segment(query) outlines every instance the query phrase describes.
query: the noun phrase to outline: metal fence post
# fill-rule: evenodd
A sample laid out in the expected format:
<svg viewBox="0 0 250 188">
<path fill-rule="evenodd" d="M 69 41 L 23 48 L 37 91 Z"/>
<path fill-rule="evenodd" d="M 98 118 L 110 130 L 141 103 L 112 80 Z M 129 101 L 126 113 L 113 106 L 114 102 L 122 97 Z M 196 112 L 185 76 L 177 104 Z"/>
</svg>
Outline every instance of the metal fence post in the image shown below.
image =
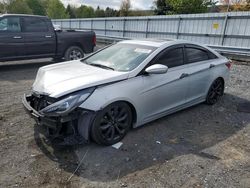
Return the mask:
<svg viewBox="0 0 250 188">
<path fill-rule="evenodd" d="M 107 22 L 106 17 L 104 21 L 105 21 L 105 29 L 104 34 L 106 37 L 107 24 Z"/>
<path fill-rule="evenodd" d="M 226 31 L 227 27 L 228 19 L 228 13 L 225 17 L 223 27 L 221 38 L 220 45 L 222 45 L 223 46 L 225 38 Z"/>
<path fill-rule="evenodd" d="M 93 19 L 91 19 L 91 31 L 93 31 Z"/>
<path fill-rule="evenodd" d="M 126 18 L 124 18 L 123 23 L 123 29 L 122 33 L 123 31 L 122 36 L 125 37 L 125 30 L 126 22 Z"/>
<path fill-rule="evenodd" d="M 73 29 L 71 27 L 71 18 L 69 21 L 69 29 Z"/>
<path fill-rule="evenodd" d="M 79 29 L 81 29 L 81 20 L 79 18 L 78 22 L 79 20 Z"/>
<path fill-rule="evenodd" d="M 149 23 L 150 19 L 148 18 L 147 17 L 146 28 L 146 38 L 148 38 L 149 27 Z"/>
<path fill-rule="evenodd" d="M 178 22 L 176 35 L 176 39 L 178 39 L 179 38 L 180 26 L 182 18 L 180 17 L 179 16 Z"/>
</svg>

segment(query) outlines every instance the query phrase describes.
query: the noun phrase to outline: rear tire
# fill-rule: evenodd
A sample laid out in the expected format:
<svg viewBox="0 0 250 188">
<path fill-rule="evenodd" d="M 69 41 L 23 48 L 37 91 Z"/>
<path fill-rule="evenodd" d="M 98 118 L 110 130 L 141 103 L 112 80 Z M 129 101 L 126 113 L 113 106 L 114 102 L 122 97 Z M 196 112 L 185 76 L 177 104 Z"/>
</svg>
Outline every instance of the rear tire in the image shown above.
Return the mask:
<svg viewBox="0 0 250 188">
<path fill-rule="evenodd" d="M 215 80 L 210 87 L 210 88 L 207 95 L 206 100 L 206 104 L 211 105 L 213 105 L 218 102 L 219 99 L 223 96 L 224 92 L 224 82 L 222 78 L 219 78 Z"/>
<path fill-rule="evenodd" d="M 66 61 L 70 61 L 80 59 L 84 57 L 84 53 L 82 49 L 80 47 L 76 46 L 72 46 L 68 48 L 65 53 L 64 58 Z"/>
<path fill-rule="evenodd" d="M 112 145 L 122 140 L 125 136 L 129 130 L 132 124 L 132 113 L 130 107 L 124 102 L 117 102 L 108 106 L 101 111 L 97 113 L 92 126 L 91 129 L 91 136 L 94 141 L 98 144 L 105 145 Z"/>
</svg>

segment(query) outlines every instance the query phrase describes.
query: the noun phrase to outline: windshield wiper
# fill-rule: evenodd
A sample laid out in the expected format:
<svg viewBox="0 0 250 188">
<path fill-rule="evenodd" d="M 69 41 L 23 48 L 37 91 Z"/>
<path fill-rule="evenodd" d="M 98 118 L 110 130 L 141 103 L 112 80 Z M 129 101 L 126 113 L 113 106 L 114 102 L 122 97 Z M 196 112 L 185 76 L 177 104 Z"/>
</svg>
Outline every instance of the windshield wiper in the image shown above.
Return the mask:
<svg viewBox="0 0 250 188">
<path fill-rule="evenodd" d="M 92 63 L 87 65 L 90 65 L 95 66 L 101 68 L 112 70 L 116 70 L 114 68 L 110 67 L 100 64 L 99 64 Z"/>
</svg>

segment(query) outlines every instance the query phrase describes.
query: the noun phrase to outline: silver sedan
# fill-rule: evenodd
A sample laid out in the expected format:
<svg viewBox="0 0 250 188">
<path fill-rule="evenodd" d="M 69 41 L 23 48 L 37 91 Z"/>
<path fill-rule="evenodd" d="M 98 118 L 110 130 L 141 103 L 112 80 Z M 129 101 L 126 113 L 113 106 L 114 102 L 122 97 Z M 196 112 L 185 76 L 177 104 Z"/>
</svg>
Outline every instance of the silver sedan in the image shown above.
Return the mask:
<svg viewBox="0 0 250 188">
<path fill-rule="evenodd" d="M 62 138 L 62 143 L 67 144 L 66 140 L 72 138 L 70 143 L 80 143 L 83 141 L 89 141 L 91 137 L 97 144 L 110 145 L 121 141 L 130 129 L 138 127 L 146 123 L 196 104 L 204 102 L 210 105 L 215 104 L 224 93 L 224 88 L 228 80 L 230 67 L 230 61 L 208 47 L 185 41 L 147 40 L 129 40 L 123 41 L 103 49 L 81 60 L 72 61 L 46 66 L 39 69 L 30 95 L 25 95 L 23 99 L 23 103 L 29 113 L 36 119 L 38 123 L 47 128 L 49 136 L 53 138 Z"/>
</svg>

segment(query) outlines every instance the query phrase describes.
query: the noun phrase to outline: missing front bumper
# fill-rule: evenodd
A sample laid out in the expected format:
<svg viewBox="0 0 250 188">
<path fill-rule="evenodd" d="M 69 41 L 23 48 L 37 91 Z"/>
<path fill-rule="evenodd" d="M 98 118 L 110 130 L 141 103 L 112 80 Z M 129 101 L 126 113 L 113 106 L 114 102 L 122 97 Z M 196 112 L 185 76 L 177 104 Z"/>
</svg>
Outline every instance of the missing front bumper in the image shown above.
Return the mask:
<svg viewBox="0 0 250 188">
<path fill-rule="evenodd" d="M 48 117 L 41 114 L 32 106 L 32 101 L 34 100 L 34 96 L 30 95 L 24 95 L 22 101 L 23 104 L 27 112 L 32 118 L 36 120 L 37 124 L 47 129 L 47 134 L 46 136 L 53 140 L 57 140 L 61 138 L 62 142 L 60 145 L 71 145 L 82 144 L 88 142 L 89 142 L 89 134 L 90 126 L 92 123 L 95 113 L 91 111 L 81 109 L 77 109 L 70 113 L 64 116 L 52 117 Z"/>
</svg>

